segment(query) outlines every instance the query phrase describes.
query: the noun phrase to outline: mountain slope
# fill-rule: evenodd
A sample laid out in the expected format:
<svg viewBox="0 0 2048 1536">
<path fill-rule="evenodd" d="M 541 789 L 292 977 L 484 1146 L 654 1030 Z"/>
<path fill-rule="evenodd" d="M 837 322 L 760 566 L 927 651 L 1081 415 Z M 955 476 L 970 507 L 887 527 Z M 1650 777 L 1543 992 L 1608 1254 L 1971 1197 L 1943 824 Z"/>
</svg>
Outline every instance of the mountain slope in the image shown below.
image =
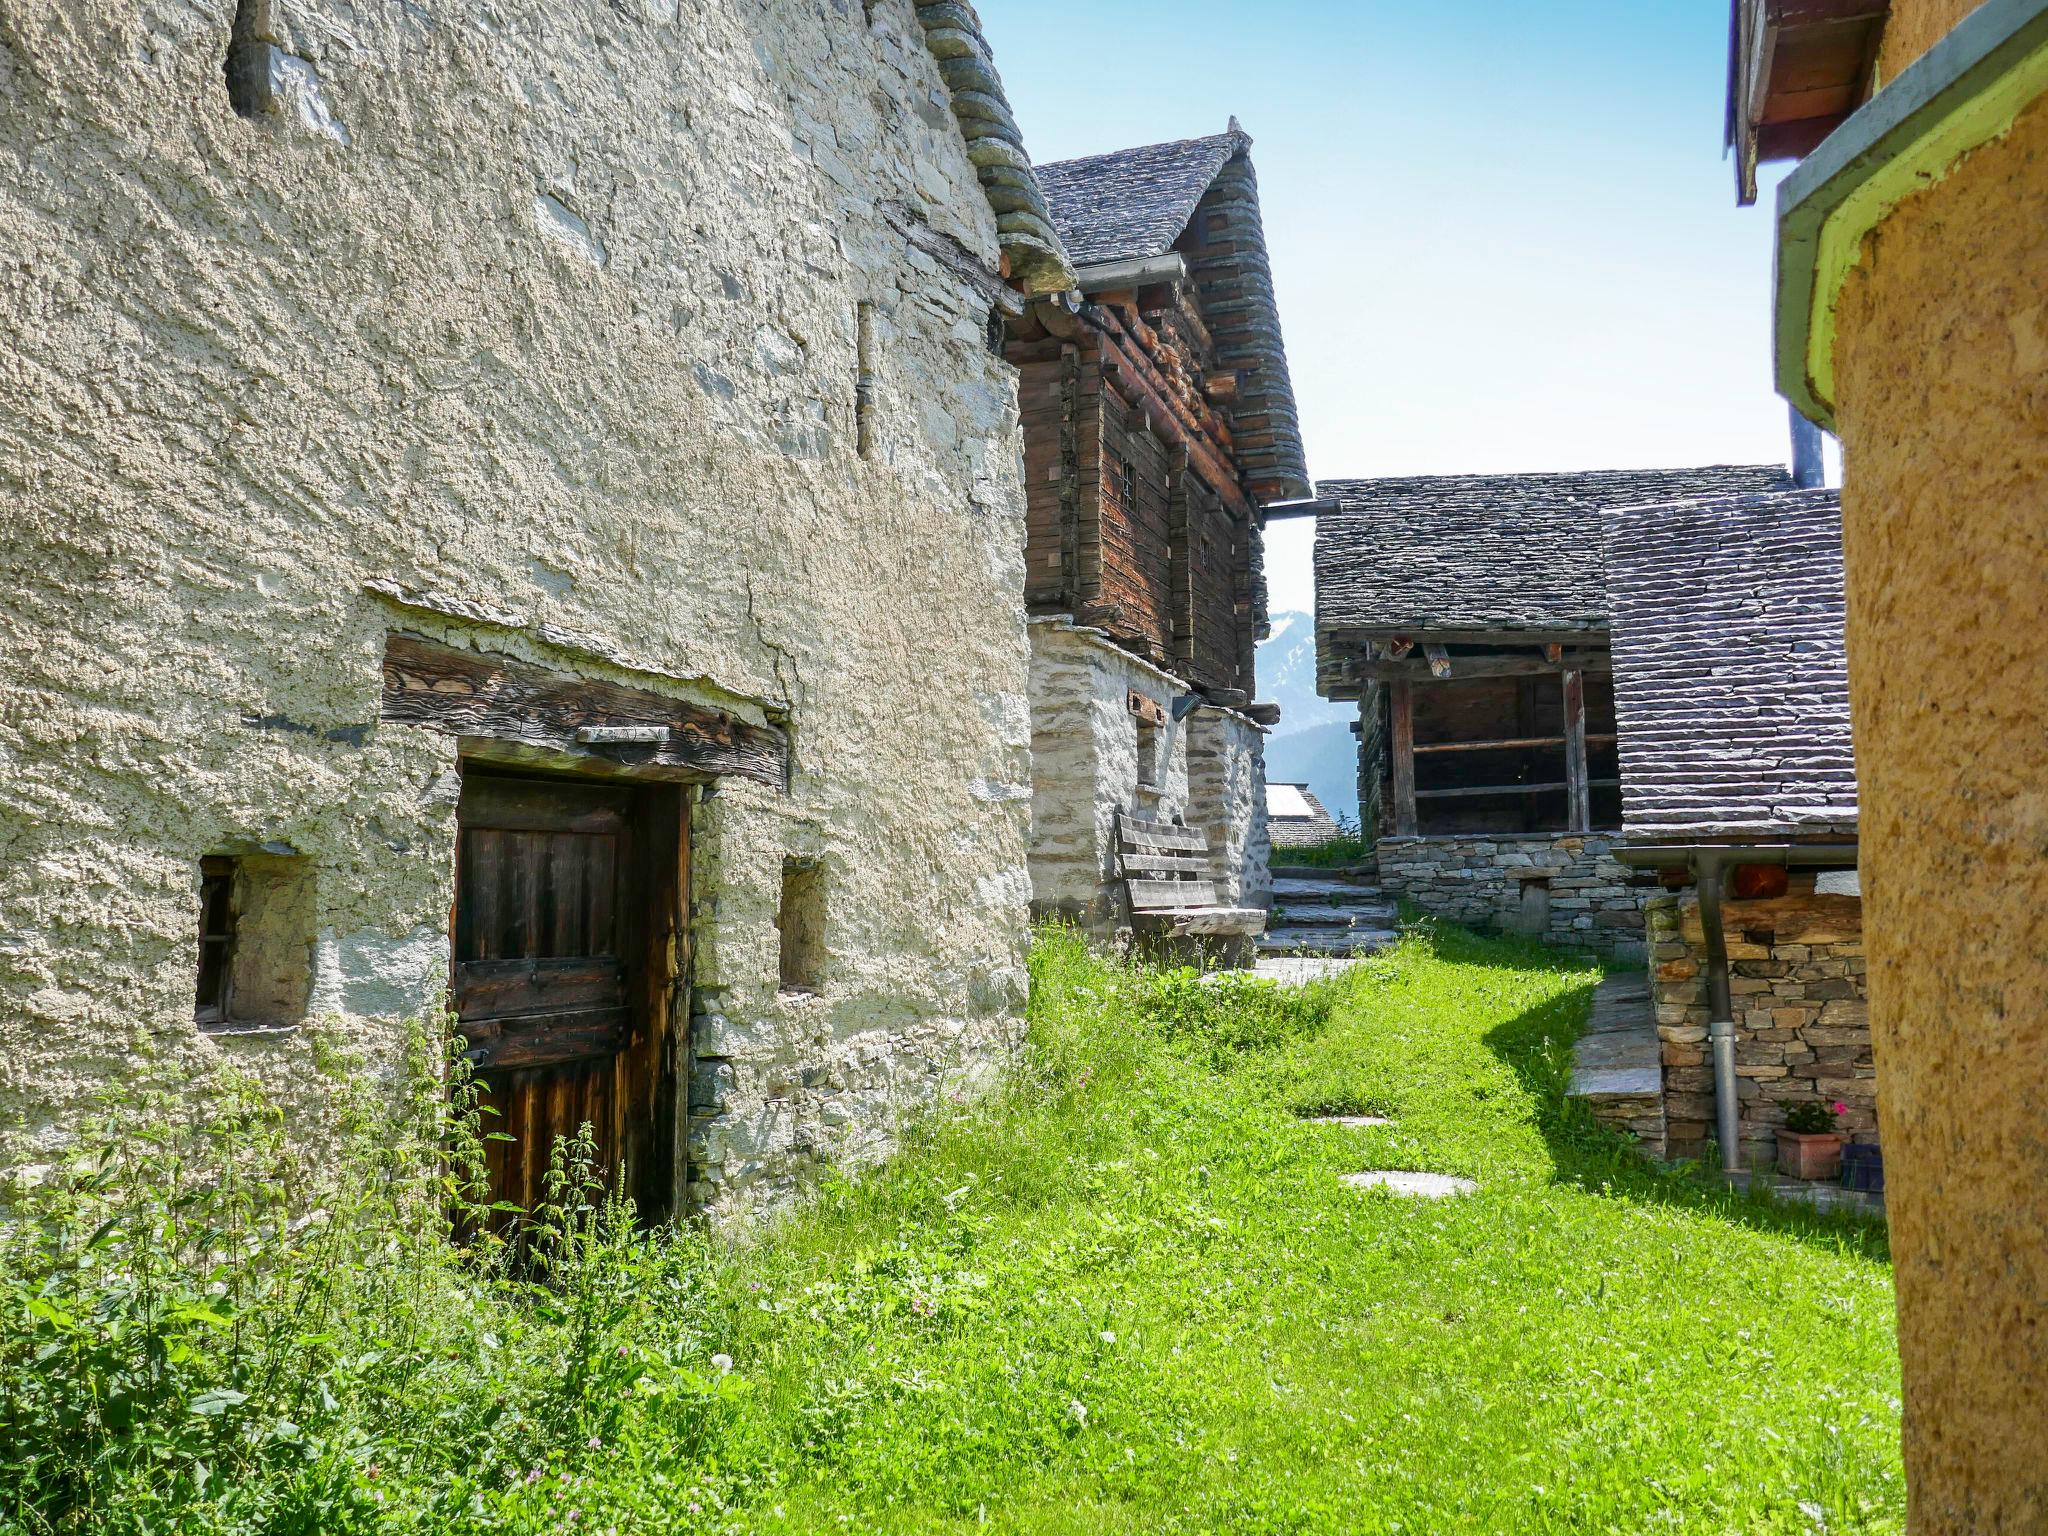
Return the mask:
<svg viewBox="0 0 2048 1536">
<path fill-rule="evenodd" d="M 1355 738 L 1348 727 L 1356 717 L 1356 704 L 1325 701 L 1316 693 L 1314 620 L 1311 614 L 1295 611 L 1273 615 L 1271 637 L 1257 648 L 1258 698 L 1279 703 L 1283 713 L 1265 749 L 1268 781 L 1305 783 L 1333 815 L 1357 818 Z"/>
</svg>

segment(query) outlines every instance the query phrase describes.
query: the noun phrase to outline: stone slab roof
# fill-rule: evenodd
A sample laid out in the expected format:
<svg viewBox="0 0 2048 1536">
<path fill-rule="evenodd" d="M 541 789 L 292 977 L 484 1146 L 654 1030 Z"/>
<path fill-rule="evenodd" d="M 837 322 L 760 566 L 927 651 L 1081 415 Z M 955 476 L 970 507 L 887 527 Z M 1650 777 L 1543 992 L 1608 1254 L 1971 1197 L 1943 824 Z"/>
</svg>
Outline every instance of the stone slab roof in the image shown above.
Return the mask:
<svg viewBox="0 0 2048 1536">
<path fill-rule="evenodd" d="M 999 242 L 1011 277 L 1026 293 L 1041 294 L 1072 289 L 1075 277 L 998 74 L 980 22 L 970 0 L 915 0 L 917 17 L 948 92 L 949 103 L 997 225 Z"/>
<path fill-rule="evenodd" d="M 1844 586 L 1839 494 L 1832 490 L 1718 496 L 1649 507 L 1610 509 L 1604 516 L 1625 834 L 1636 840 L 1674 841 L 1855 834 L 1857 801 L 1844 644 Z"/>
<path fill-rule="evenodd" d="M 1207 137 L 1132 148 L 1039 166 L 1037 174 L 1052 211 L 1052 220 L 1076 266 L 1164 255 L 1188 226 L 1197 204 L 1229 160 L 1249 149 L 1251 138 L 1239 129 Z"/>
<path fill-rule="evenodd" d="M 1333 817 L 1305 783 L 1267 782 L 1266 790 L 1269 839 L 1275 848 L 1313 847 L 1336 837 L 1338 829 Z"/>
<path fill-rule="evenodd" d="M 1318 631 L 1341 627 L 1423 633 L 1433 630 L 1604 630 L 1609 615 L 1600 526 L 1601 508 L 1727 493 L 1788 490 L 1794 483 L 1781 465 L 1713 467 L 1321 481 L 1317 493 L 1336 507 L 1318 516 L 1314 556 Z"/>
<path fill-rule="evenodd" d="M 1139 147 L 1036 167 L 1063 248 L 1076 267 L 1160 256 L 1174 248 L 1200 211 L 1203 237 L 1185 249 L 1189 268 L 1222 365 L 1240 371 L 1245 378 L 1231 413 L 1237 457 L 1254 495 L 1266 502 L 1307 496 L 1310 488 L 1250 153 L 1252 141 L 1233 118 L 1223 134 Z"/>
</svg>

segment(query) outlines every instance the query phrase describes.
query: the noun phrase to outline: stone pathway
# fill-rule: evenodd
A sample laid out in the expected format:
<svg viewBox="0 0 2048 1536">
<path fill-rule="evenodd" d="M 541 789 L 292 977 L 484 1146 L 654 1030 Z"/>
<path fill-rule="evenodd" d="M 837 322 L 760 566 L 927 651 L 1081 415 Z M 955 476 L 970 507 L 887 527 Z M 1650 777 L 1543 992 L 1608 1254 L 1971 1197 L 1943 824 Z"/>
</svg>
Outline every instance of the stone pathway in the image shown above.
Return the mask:
<svg viewBox="0 0 2048 1536">
<path fill-rule="evenodd" d="M 1266 930 L 1257 941 L 1263 957 L 1352 957 L 1373 952 L 1392 944 L 1397 938 L 1395 910 L 1369 876 L 1283 865 L 1274 871 L 1274 908 Z"/>
<path fill-rule="evenodd" d="M 1367 1115 L 1324 1115 L 1303 1117 L 1305 1123 L 1338 1126 L 1357 1129 L 1390 1125 L 1394 1123 L 1391 1119 Z"/>
<path fill-rule="evenodd" d="M 1256 976 L 1289 985 L 1297 985 L 1339 974 L 1364 960 L 1365 956 L 1334 957 L 1282 956 L 1262 956 L 1256 960 L 1253 970 Z"/>
<path fill-rule="evenodd" d="M 1666 1154 L 1666 1134 L 1661 1051 L 1651 1006 L 1647 972 L 1621 972 L 1609 975 L 1596 987 L 1587 1027 L 1575 1045 L 1570 1094 L 1585 1101 L 1598 1120 L 1634 1136 L 1649 1156 L 1660 1158 Z"/>
<path fill-rule="evenodd" d="M 1464 1177 L 1433 1173 L 1406 1171 L 1375 1170 L 1341 1175 L 1342 1182 L 1349 1186 L 1361 1188 L 1384 1188 L 1399 1196 L 1435 1199 L 1447 1198 L 1476 1192 L 1478 1187 L 1475 1181 Z"/>
</svg>

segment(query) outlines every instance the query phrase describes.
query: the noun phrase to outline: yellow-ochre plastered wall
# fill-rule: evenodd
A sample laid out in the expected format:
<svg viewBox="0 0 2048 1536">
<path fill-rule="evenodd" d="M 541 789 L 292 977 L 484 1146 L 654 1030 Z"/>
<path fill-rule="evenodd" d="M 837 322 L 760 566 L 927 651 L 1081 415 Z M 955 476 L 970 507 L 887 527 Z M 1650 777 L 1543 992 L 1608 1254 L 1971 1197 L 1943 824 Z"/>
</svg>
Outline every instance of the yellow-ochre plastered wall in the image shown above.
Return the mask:
<svg viewBox="0 0 2048 1536">
<path fill-rule="evenodd" d="M 2025 109 L 2008 135 L 1972 151 L 1945 179 L 1901 203 L 1868 237 L 1841 296 L 1835 357 L 1842 442 L 1851 678 L 1862 800 L 1870 1000 L 1896 1262 L 1912 1531 L 1919 1533 L 2048 1532 L 2048 682 L 2048 167 L 2048 98 Z M 1961 5 L 1900 6 L 1888 49 L 1901 47 Z"/>
<path fill-rule="evenodd" d="M 1889 81 L 1951 31 L 1964 17 L 1977 8 L 1979 0 L 1894 0 L 1887 19 L 1878 62 L 1879 80 Z"/>
</svg>

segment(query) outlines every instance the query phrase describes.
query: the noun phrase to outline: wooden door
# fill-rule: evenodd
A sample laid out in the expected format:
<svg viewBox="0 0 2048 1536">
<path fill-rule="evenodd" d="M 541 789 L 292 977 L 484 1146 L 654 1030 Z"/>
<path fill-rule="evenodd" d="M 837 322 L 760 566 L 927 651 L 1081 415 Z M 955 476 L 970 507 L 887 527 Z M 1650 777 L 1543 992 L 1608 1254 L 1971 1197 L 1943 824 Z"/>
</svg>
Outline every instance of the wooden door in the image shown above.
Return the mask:
<svg viewBox="0 0 2048 1536">
<path fill-rule="evenodd" d="M 489 1107 L 483 1129 L 511 1136 L 485 1143 L 491 1197 L 530 1209 L 542 1200 L 552 1146 L 588 1122 L 610 1176 L 626 1168 L 627 1188 L 648 1218 L 666 1214 L 674 1186 L 673 1072 L 666 1048 L 678 959 L 682 831 L 677 792 L 570 780 L 502 776 L 470 769 L 459 804 L 452 990 L 454 1011 Z"/>
</svg>

